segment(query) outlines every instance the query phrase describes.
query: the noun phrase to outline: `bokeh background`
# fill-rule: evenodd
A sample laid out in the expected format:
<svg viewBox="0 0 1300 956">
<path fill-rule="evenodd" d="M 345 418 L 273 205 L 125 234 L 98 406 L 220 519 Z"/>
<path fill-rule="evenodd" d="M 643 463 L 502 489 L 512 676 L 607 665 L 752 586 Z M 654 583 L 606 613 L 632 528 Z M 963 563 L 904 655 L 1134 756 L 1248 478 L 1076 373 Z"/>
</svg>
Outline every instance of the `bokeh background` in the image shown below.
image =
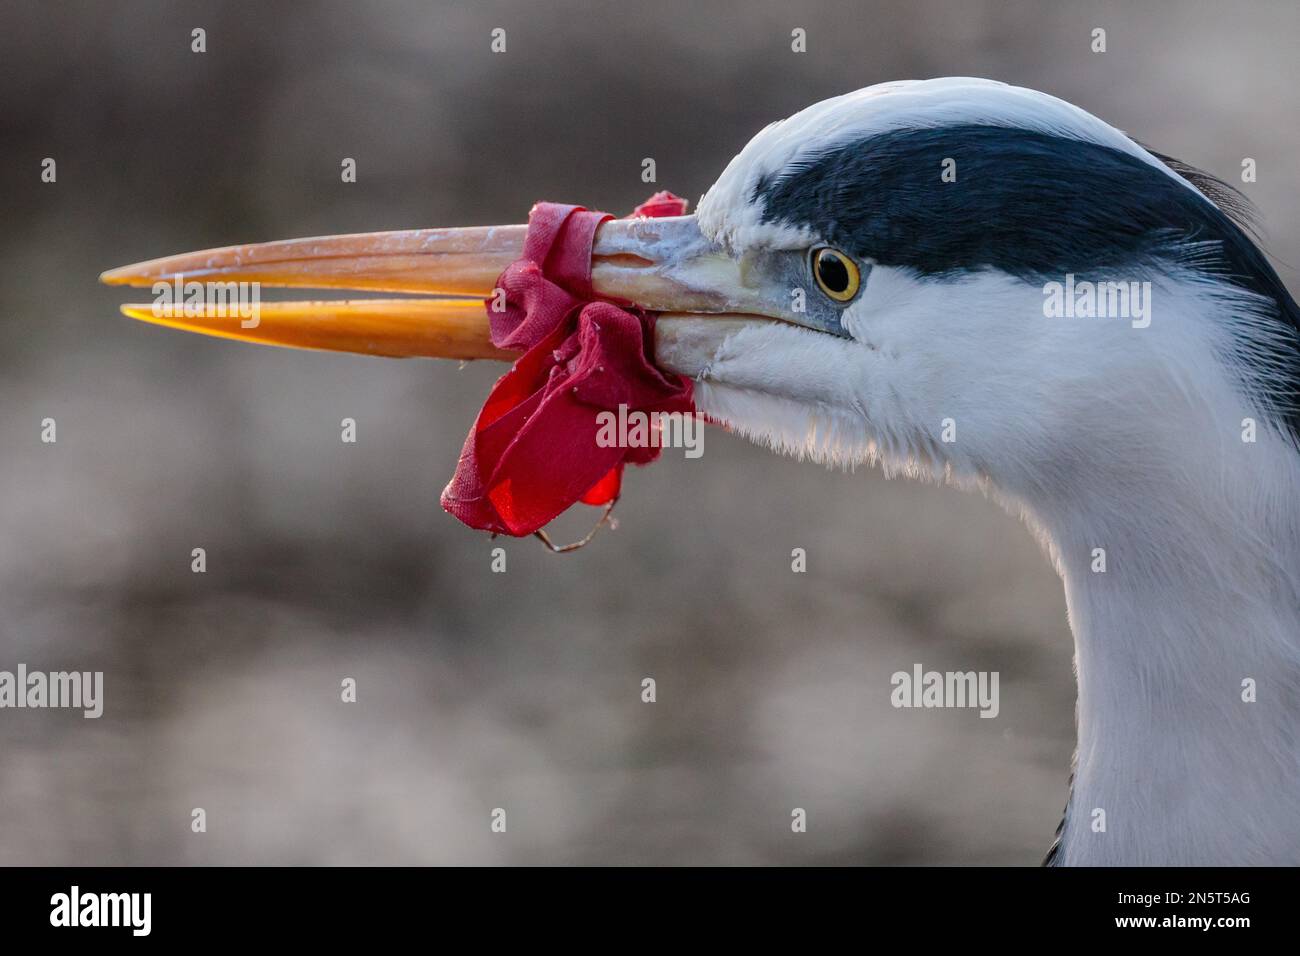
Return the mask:
<svg viewBox="0 0 1300 956">
<path fill-rule="evenodd" d="M 657 466 L 629 473 L 618 529 L 575 555 L 551 556 L 534 540 L 493 542 L 446 517 L 437 502 L 470 422 L 500 368 L 260 349 L 148 327 L 117 315 L 124 293 L 96 285 L 103 268 L 174 252 L 235 242 L 349 231 L 518 221 L 544 197 L 625 212 L 655 187 L 697 198 L 754 131 L 816 100 L 886 79 L 971 74 L 1035 87 L 1080 104 L 1154 147 L 1237 181 L 1243 156 L 1256 158 L 1266 244 L 1293 289 L 1300 255 L 1299 110 L 1296 3 L 760 2 L 260 3 L 3 1 L 0 50 L 0 668 L 104 670 L 106 711 L 98 722 L 69 711 L 0 711 L 0 864 L 629 864 L 1035 864 L 1043 857 L 1065 801 L 1073 735 L 1072 649 L 1060 584 L 1028 531 L 988 501 L 956 491 L 797 464 L 711 429 L 699 461 L 669 452 Z M 893 710 L 888 676 L 913 665 L 1001 672 L 1001 713 Z M 560 537 L 586 530 L 590 510 L 561 521 Z M 807 809 L 808 833 L 790 832 L 791 807 Z M 657 160 L 657 186 L 640 182 L 642 157 Z M 357 444 L 340 442 L 341 418 L 358 420 Z M 489 52 L 491 28 L 507 29 L 507 53 Z M 507 834 L 488 831 L 494 807 L 508 810 Z M 807 549 L 808 573 L 791 573 L 791 548 Z M 340 182 L 341 158 L 357 159 L 358 182 Z M 790 52 L 792 28 L 807 29 L 808 53 Z M 57 159 L 57 184 L 40 182 L 42 158 Z M 190 572 L 193 547 L 207 549 L 208 573 Z M 657 679 L 658 703 L 640 702 L 644 676 Z M 508 572 L 490 573 L 494 546 L 506 547 Z M 39 441 L 44 417 L 57 419 L 57 444 Z M 1107 29 L 1107 53 L 1090 52 L 1092 28 Z M 190 52 L 192 28 L 207 30 L 207 53 Z M 357 679 L 358 702 L 340 702 L 343 678 Z M 193 807 L 207 810 L 207 833 L 190 832 Z"/>
</svg>

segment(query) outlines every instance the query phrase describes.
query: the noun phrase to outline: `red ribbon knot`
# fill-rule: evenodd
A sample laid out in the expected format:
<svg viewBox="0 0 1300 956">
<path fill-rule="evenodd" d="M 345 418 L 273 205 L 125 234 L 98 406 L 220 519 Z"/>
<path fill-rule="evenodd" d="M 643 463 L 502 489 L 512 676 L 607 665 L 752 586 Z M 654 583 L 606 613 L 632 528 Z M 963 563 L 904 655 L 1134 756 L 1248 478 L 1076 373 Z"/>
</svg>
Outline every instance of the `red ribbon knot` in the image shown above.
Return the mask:
<svg viewBox="0 0 1300 956">
<path fill-rule="evenodd" d="M 496 284 L 504 293 L 504 310 L 494 310 L 492 297 L 486 301 L 493 344 L 524 353 L 495 384 L 464 444 L 457 468 L 440 499 L 445 510 L 475 529 L 518 536 L 531 535 L 576 502 L 604 506 L 618 497 L 625 463 L 647 464 L 660 456 L 659 447 L 602 447 L 596 442 L 599 412 L 637 411 L 690 413 L 693 409 L 691 380 L 659 369 L 652 363 L 654 314 L 632 306 L 622 306 L 598 299 L 591 285 L 592 250 L 598 226 L 614 216 L 577 206 L 542 202 L 531 209 L 522 258 L 509 265 Z M 631 216 L 683 216 L 687 201 L 662 191 L 636 208 Z"/>
</svg>

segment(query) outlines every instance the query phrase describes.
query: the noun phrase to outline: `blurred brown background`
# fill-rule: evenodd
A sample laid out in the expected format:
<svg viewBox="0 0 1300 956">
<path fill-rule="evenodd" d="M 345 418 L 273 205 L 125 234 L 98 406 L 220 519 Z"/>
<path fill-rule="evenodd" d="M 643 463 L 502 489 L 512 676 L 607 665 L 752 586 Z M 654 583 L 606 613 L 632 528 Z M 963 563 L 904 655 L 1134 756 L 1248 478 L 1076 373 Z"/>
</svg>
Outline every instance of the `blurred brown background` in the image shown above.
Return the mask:
<svg viewBox="0 0 1300 956">
<path fill-rule="evenodd" d="M 1242 156 L 1255 157 L 1267 245 L 1293 289 L 1300 255 L 1297 4 L 916 2 L 381 3 L 3 2 L 0 35 L 0 449 L 0 668 L 105 670 L 105 716 L 96 722 L 69 711 L 0 711 L 0 864 L 213 863 L 1038 863 L 1064 806 L 1073 736 L 1072 651 L 1060 585 L 1027 530 L 987 501 L 948 490 L 797 464 L 710 429 L 699 461 L 676 454 L 628 476 L 618 529 L 572 557 L 550 556 L 533 540 L 493 542 L 446 517 L 436 499 L 497 368 L 259 349 L 148 327 L 117 315 L 123 293 L 96 285 L 100 270 L 148 257 L 233 242 L 347 231 L 519 221 L 540 197 L 627 211 L 655 187 L 696 198 L 760 126 L 827 96 L 893 78 L 979 74 L 1041 89 L 1077 103 L 1158 148 L 1238 182 Z M 912 666 L 1000 671 L 1001 715 L 891 709 L 889 675 Z M 491 808 L 507 808 L 508 833 L 489 833 Z M 490 550 L 507 548 L 508 573 L 489 573 Z M 790 573 L 791 548 L 807 548 L 808 573 Z M 590 510 L 562 521 L 561 537 L 587 527 Z M 358 444 L 340 442 L 341 418 L 358 420 Z M 640 703 L 642 677 L 658 680 L 658 703 Z M 491 28 L 507 29 L 507 53 L 489 53 Z M 340 183 L 341 158 L 357 159 L 358 183 Z M 208 573 L 190 572 L 191 548 L 207 548 Z M 340 703 L 342 678 L 357 678 L 359 702 Z M 43 417 L 57 419 L 58 444 L 40 443 Z M 207 810 L 208 833 L 190 833 L 191 808 Z M 808 833 L 790 833 L 794 806 L 808 810 Z M 42 158 L 57 159 L 57 184 L 39 181 Z M 790 52 L 792 28 L 807 29 L 808 53 Z M 657 186 L 639 180 L 645 156 L 657 160 Z M 1089 51 L 1095 26 L 1107 29 L 1108 53 Z M 207 53 L 190 52 L 192 28 L 207 29 Z"/>
</svg>

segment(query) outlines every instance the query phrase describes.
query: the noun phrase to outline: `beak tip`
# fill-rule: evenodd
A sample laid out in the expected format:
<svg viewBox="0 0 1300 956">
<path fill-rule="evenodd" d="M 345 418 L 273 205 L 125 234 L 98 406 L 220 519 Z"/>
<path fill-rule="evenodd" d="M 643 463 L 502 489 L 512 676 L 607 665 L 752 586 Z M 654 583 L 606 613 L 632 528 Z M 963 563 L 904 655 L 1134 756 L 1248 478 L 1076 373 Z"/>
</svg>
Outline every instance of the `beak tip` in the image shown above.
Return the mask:
<svg viewBox="0 0 1300 956">
<path fill-rule="evenodd" d="M 124 304 L 119 307 L 120 314 L 126 317 L 139 321 L 154 322 L 156 320 L 150 307 L 137 304 Z"/>
</svg>

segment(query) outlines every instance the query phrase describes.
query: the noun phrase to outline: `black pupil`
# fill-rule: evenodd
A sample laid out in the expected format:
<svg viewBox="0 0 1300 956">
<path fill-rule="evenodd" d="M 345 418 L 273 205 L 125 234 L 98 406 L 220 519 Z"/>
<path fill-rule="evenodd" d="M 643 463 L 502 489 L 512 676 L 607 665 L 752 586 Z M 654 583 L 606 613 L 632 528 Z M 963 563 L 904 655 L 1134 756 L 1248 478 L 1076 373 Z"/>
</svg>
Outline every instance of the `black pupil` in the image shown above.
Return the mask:
<svg viewBox="0 0 1300 956">
<path fill-rule="evenodd" d="M 819 254 L 817 263 L 818 275 L 825 287 L 833 293 L 843 293 L 848 289 L 850 281 L 848 269 L 841 257 L 834 252 L 824 251 Z"/>
</svg>

